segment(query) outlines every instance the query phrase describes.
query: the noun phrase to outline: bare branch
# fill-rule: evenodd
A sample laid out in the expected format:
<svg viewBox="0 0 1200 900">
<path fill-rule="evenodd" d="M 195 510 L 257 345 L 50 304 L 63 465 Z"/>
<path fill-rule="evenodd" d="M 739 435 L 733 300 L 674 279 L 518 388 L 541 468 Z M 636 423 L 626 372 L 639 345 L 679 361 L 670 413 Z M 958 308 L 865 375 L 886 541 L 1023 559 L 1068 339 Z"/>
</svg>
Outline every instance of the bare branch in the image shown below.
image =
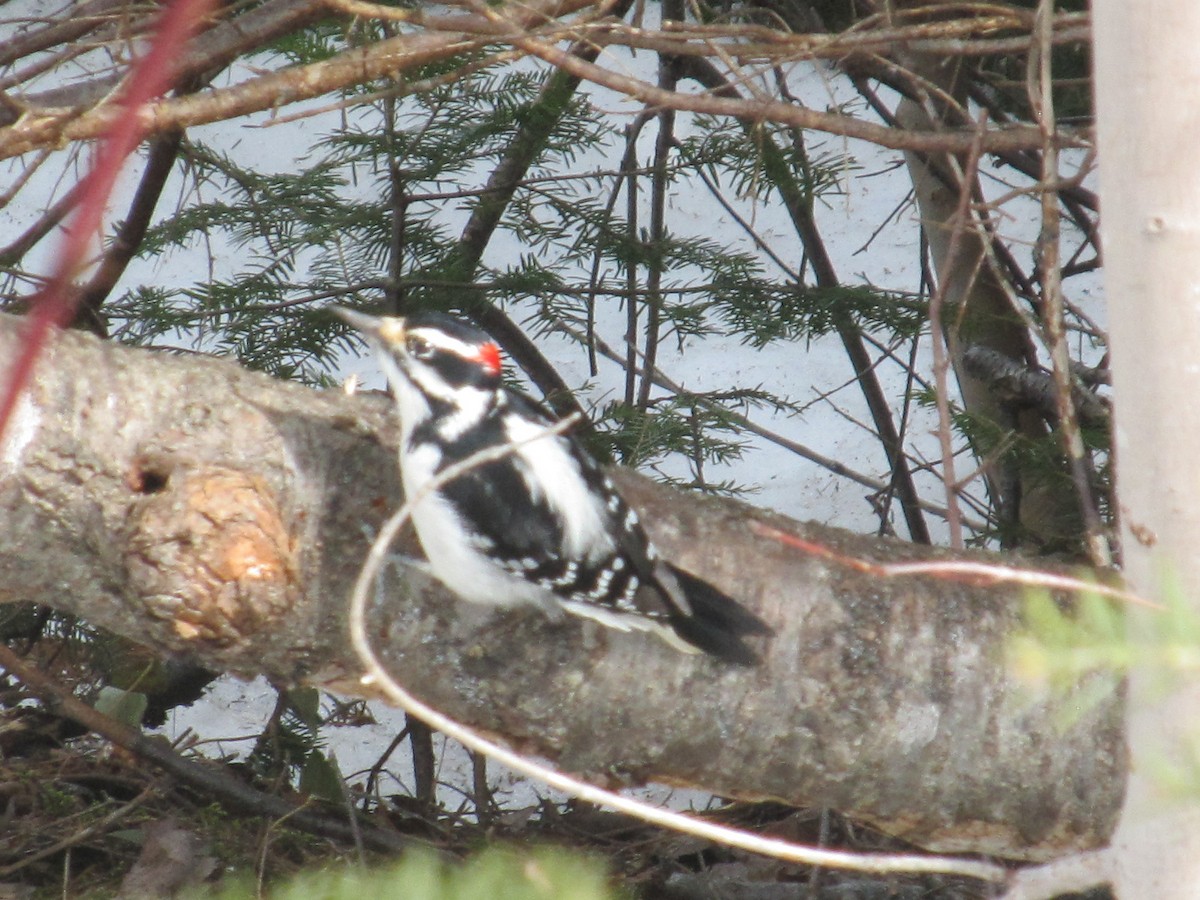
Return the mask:
<svg viewBox="0 0 1200 900">
<path fill-rule="evenodd" d="M 406 71 L 488 43 L 496 29 L 485 19 L 472 15 L 438 18 L 442 31 L 402 35 L 350 50 L 318 63 L 291 67 L 232 86 L 150 104 L 141 111 L 142 125 L 153 134 L 276 108 L 383 77 L 392 77 Z M 107 131 L 122 112 L 113 101 L 90 106 L 113 91 L 119 78 L 66 89 L 72 93 L 35 95 L 22 99 L 27 109 L 14 123 L 0 130 L 0 159 L 65 142 L 95 138 Z M 276 16 L 257 19 L 246 33 L 235 28 L 225 41 L 209 46 L 207 32 L 185 60 L 180 73 L 185 76 L 226 64 L 233 57 L 279 34 L 294 30 L 324 11 L 324 5 L 313 1 L 277 0 Z M 541 1 L 527 6 L 515 22 L 527 28 L 587 5 L 587 0 Z"/>
<path fill-rule="evenodd" d="M 922 132 L 891 128 L 846 115 L 818 111 L 762 97 L 751 100 L 677 93 L 604 67 L 558 47 L 559 40 L 580 40 L 593 45 L 647 46 L 677 56 L 699 54 L 749 62 L 760 56 L 771 63 L 823 56 L 839 59 L 849 53 L 902 45 L 902 41 L 960 29 L 979 34 L 1001 26 L 1027 28 L 1020 15 L 1006 20 L 972 19 L 835 35 L 792 35 L 756 26 L 723 26 L 719 29 L 680 24 L 653 34 L 609 21 L 553 22 L 566 14 L 597 9 L 587 0 L 541 1 L 503 10 L 471 2 L 476 14 L 444 15 L 405 11 L 402 18 L 425 29 L 349 50 L 329 60 L 261 75 L 230 87 L 212 89 L 196 96 L 161 100 L 143 113 L 148 129 L 155 133 L 277 108 L 384 77 L 394 77 L 430 62 L 496 42 L 507 42 L 576 76 L 609 87 L 652 106 L 781 123 L 851 137 L 898 149 L 965 153 L 973 145 L 985 152 L 1008 152 L 1042 146 L 1043 137 L 1036 127 L 1020 125 L 989 129 L 978 135 L 973 127 Z M 10 98 L 9 109 L 0 119 L 0 159 L 73 141 L 92 139 L 103 133 L 119 113 L 108 99 L 121 79 L 116 74 L 42 93 Z M 272 37 L 295 30 L 330 9 L 319 0 L 274 0 L 229 21 L 216 24 L 184 57 L 181 70 L 187 75 L 218 69 Z M 1053 41 L 1081 40 L 1087 18 L 1056 16 Z M 1061 147 L 1086 144 L 1087 134 L 1071 137 L 1059 130 L 1054 139 Z M 745 43 L 750 36 L 764 44 Z M 343 1 L 334 8 L 350 9 Z"/>
</svg>

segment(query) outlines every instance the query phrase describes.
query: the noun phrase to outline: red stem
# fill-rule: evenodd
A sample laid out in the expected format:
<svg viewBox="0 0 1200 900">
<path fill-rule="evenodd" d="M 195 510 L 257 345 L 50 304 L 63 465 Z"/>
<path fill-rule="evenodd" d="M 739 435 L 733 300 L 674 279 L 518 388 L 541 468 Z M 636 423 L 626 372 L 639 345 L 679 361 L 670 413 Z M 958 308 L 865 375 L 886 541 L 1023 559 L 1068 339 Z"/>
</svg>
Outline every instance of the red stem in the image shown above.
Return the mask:
<svg viewBox="0 0 1200 900">
<path fill-rule="evenodd" d="M 92 168 L 85 178 L 54 269 L 44 286 L 32 298 L 23 344 L 6 380 L 0 400 L 0 439 L 14 409 L 18 398 L 29 381 L 51 327 L 61 327 L 71 320 L 79 296 L 74 280 L 85 264 L 90 241 L 99 233 L 106 204 L 124 162 L 141 141 L 147 129 L 140 112 L 144 104 L 168 91 L 175 78 L 177 61 L 182 58 L 183 47 L 207 11 L 213 0 L 171 0 L 158 22 L 147 54 L 135 62 L 118 103 L 124 110 L 97 149 Z"/>
</svg>

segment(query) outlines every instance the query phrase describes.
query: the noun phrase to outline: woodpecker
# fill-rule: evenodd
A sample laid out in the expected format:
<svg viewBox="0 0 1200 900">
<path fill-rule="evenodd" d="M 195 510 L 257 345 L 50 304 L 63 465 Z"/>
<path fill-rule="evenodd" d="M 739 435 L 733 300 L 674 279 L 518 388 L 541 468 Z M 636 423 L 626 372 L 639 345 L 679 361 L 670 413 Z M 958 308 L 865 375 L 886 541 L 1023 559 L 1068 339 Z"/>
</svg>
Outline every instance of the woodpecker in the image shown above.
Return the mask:
<svg viewBox="0 0 1200 900">
<path fill-rule="evenodd" d="M 417 498 L 411 518 L 434 575 L 465 601 L 504 607 L 531 602 L 554 616 L 561 609 L 623 631 L 648 630 L 687 653 L 701 651 L 728 662 L 750 666 L 759 659 L 743 638 L 771 633 L 768 625 L 713 586 L 661 559 L 636 516 L 595 460 L 569 434 L 547 433 L 554 420 L 529 398 L 503 385 L 500 348 L 484 331 L 445 314 L 429 312 L 404 317 L 375 317 L 335 306 L 333 313 L 365 335 L 391 385 L 401 427 L 399 464 L 406 497 Z M 512 451 L 473 467 L 445 483 L 429 488 L 440 471 L 487 448 L 508 446 Z"/>
</svg>

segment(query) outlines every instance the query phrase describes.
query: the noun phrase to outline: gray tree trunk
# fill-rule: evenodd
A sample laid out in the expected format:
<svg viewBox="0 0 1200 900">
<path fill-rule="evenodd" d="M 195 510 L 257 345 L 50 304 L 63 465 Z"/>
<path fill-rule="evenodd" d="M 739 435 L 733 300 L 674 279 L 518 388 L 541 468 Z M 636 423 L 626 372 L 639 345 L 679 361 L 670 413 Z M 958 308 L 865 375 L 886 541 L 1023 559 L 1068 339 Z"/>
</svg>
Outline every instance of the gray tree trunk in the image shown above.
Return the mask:
<svg viewBox="0 0 1200 900">
<path fill-rule="evenodd" d="M 972 204 L 962 205 L 963 192 L 970 194 L 978 188 L 977 177 L 968 170 L 967 158 L 907 152 L 905 156 L 943 304 L 942 322 L 950 361 L 965 412 L 1032 441 L 1044 440 L 1048 430 L 1041 409 L 1017 409 L 964 362 L 970 348 L 986 348 L 1013 360 L 1033 362 L 1036 358 L 1028 327 L 1018 314 L 986 250 L 986 232 Z M 1078 500 L 1070 482 L 1045 469 L 1044 463 L 991 461 L 983 471 L 1006 545 L 1030 545 L 1039 552 L 1058 551 L 1077 546 L 1082 531 Z M 956 61 L 920 54 L 905 54 L 911 68 L 934 85 L 968 105 Z M 927 99 L 928 108 L 906 97 L 896 106 L 897 121 L 912 130 L 934 130 L 945 125 L 931 111 L 937 104 Z M 981 464 L 987 455 L 976 450 Z M 970 176 L 964 184 L 959 172 Z"/>
<path fill-rule="evenodd" d="M 1078 695 L 1034 694 L 1005 665 L 1006 641 L 1023 626 L 1021 589 L 946 577 L 888 577 L 846 564 L 848 558 L 885 562 L 952 555 L 795 522 L 737 503 L 681 494 L 621 471 L 618 480 L 666 556 L 717 585 L 763 616 L 776 630 L 756 668 L 737 668 L 680 653 L 648 636 L 620 634 L 578 621 L 550 622 L 535 610 L 493 615 L 461 603 L 403 563 L 389 568 L 369 622 L 379 653 L 402 684 L 443 711 L 608 785 L 654 780 L 701 787 L 719 794 L 834 808 L 929 848 L 1041 860 L 1106 842 L 1120 806 L 1125 781 L 1124 706 L 1119 692 L 1082 706 Z M 346 626 L 347 596 L 374 531 L 400 503 L 389 404 L 280 383 L 221 361 L 122 349 L 79 334 L 64 334 L 47 354 L 0 447 L 0 602 L 31 601 L 67 610 L 137 641 L 228 671 L 361 692 Z M 765 524 L 816 543 L 844 559 L 805 552 L 755 530 Z M 0 315 L 0 358 L 12 358 L 22 335 L 20 321 Z"/>
</svg>

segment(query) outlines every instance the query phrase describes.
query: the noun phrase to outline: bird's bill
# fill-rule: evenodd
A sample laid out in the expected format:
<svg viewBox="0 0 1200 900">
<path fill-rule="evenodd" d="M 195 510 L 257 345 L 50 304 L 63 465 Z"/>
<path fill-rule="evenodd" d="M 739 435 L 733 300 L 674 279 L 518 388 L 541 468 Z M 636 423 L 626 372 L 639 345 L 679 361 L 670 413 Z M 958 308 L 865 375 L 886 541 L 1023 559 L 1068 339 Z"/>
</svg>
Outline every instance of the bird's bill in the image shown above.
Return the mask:
<svg viewBox="0 0 1200 900">
<path fill-rule="evenodd" d="M 379 340 L 385 343 L 402 343 L 405 337 L 405 323 L 402 318 L 392 317 L 377 317 L 369 315 L 342 306 L 331 306 L 327 307 L 333 314 L 365 335 Z"/>
</svg>

